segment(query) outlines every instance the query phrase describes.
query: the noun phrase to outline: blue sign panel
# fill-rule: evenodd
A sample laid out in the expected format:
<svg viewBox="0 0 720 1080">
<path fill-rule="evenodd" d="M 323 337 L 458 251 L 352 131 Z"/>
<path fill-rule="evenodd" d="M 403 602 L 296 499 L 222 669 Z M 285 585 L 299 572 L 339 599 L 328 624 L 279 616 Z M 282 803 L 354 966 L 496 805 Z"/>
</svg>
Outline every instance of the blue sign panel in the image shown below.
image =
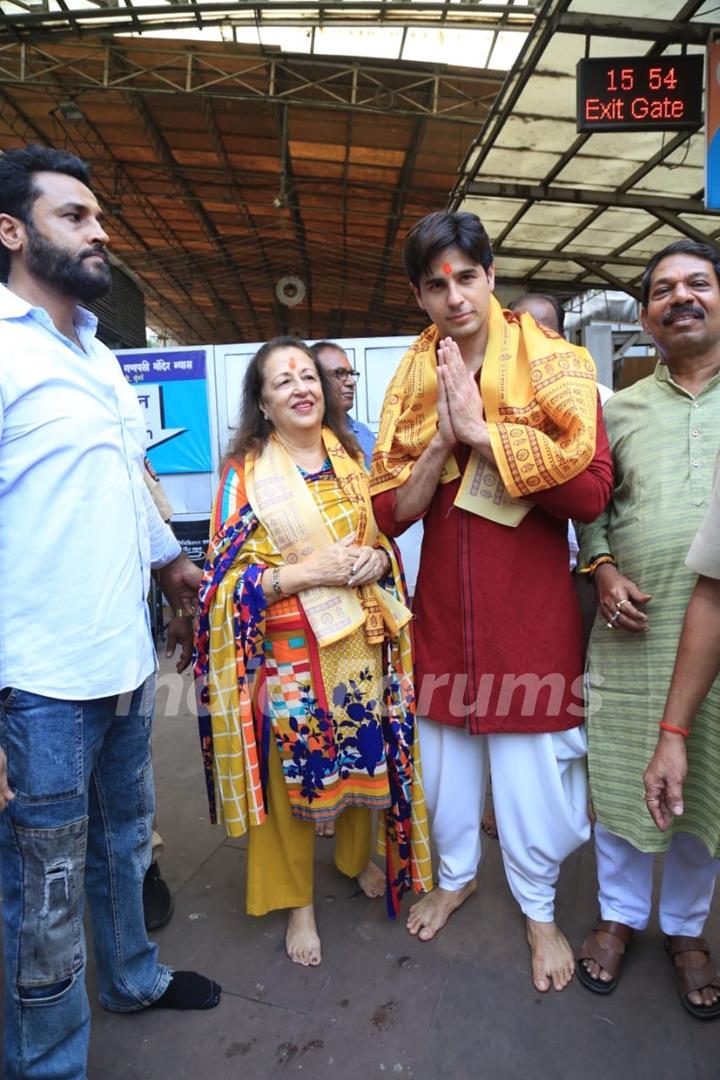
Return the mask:
<svg viewBox="0 0 720 1080">
<path fill-rule="evenodd" d="M 123 354 L 117 357 L 124 374 L 135 391 L 146 421 L 147 453 L 153 467 L 159 474 L 182 474 L 212 471 L 208 413 L 206 355 L 205 350 L 168 349 Z"/>
</svg>

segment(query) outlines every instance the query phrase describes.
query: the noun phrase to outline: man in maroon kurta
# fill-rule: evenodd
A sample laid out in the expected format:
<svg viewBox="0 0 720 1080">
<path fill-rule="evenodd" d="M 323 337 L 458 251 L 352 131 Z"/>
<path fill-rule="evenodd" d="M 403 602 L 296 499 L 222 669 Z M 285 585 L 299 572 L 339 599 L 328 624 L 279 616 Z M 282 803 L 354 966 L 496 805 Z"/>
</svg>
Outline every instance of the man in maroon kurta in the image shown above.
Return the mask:
<svg viewBox="0 0 720 1080">
<path fill-rule="evenodd" d="M 437 326 L 434 346 L 437 365 L 437 431 L 424 435 L 408 475 L 394 488 L 378 483 L 374 506 L 378 527 L 390 535 L 401 533 L 413 521 L 423 518 L 424 535 L 414 608 L 416 690 L 426 793 L 439 860 L 439 887 L 412 908 L 407 927 L 422 940 L 430 940 L 476 887 L 485 775 L 489 758 L 501 845 L 508 882 L 526 917 L 535 987 L 563 989 L 574 971 L 573 952 L 554 922 L 554 891 L 561 861 L 589 836 L 586 803 L 582 690 L 582 637 L 578 605 L 568 570 L 567 518 L 592 520 L 602 511 L 612 491 L 612 467 L 599 409 L 587 464 L 565 482 L 550 484 L 524 501 L 520 523 L 502 523 L 456 505 L 461 479 L 473 450 L 495 463 L 477 380 L 488 344 L 494 273 L 488 236 L 474 214 L 432 214 L 417 224 L 406 239 L 406 267 L 417 302 Z M 393 447 L 383 456 L 383 426 L 397 399 L 397 385 L 390 386 L 383 416 L 373 476 L 380 479 L 392 469 Z M 454 455 L 460 476 L 448 481 L 444 472 L 449 454 Z M 423 392 L 423 376 L 404 375 Z M 551 347 L 570 348 L 555 335 Z M 563 434 L 546 425 L 564 447 Z"/>
</svg>

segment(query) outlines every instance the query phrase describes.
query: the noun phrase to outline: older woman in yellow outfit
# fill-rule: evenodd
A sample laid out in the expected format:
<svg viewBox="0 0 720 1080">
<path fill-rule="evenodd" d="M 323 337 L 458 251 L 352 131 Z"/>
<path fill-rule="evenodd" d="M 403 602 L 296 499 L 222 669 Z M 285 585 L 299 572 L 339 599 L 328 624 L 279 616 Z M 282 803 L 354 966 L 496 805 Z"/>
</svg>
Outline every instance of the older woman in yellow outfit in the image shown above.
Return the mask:
<svg viewBox="0 0 720 1080">
<path fill-rule="evenodd" d="M 336 822 L 336 867 L 359 882 L 368 896 L 387 894 L 389 914 L 395 915 L 403 892 L 432 888 L 414 716 L 409 632 L 404 583 L 393 545 L 376 530 L 361 450 L 347 429 L 343 413 L 308 348 L 298 339 L 286 337 L 272 340 L 261 348 L 246 371 L 240 425 L 223 470 L 213 513 L 214 536 L 209 549 L 200 596 L 196 672 L 203 682 L 200 726 L 212 816 L 234 837 L 248 831 L 247 911 L 254 916 L 287 907 L 286 953 L 304 966 L 322 961 L 313 903 L 313 859 L 316 824 Z M 379 810 L 378 848 L 385 853 L 385 874 L 371 860 L 371 811 Z"/>
</svg>

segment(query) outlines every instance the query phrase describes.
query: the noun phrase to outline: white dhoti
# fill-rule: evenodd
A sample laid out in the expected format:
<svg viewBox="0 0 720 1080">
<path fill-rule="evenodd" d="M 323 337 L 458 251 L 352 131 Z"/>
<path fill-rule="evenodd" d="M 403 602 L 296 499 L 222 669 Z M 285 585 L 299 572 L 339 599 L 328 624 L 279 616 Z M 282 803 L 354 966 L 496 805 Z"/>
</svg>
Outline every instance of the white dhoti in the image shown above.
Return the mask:
<svg viewBox="0 0 720 1080">
<path fill-rule="evenodd" d="M 524 914 L 536 921 L 551 922 L 554 918 L 555 887 L 562 861 L 590 837 L 590 825 L 587 813 L 586 741 L 583 727 L 557 733 L 472 735 L 466 731 L 421 718 L 419 725 L 425 794 L 430 817 L 432 836 L 439 854 L 439 887 L 457 892 L 475 876 L 481 858 L 481 823 L 488 767 L 492 776 L 494 805 L 504 865 L 509 887 Z"/>
<path fill-rule="evenodd" d="M 687 833 L 675 833 L 663 859 L 662 883 L 659 901 L 659 921 L 662 932 L 667 935 L 701 936 L 710 909 L 716 880 L 720 868 L 720 860 L 712 858 L 707 848 L 698 838 Z M 640 851 L 626 840 L 612 833 L 597 822 L 595 837 L 601 918 L 623 923 L 637 930 L 644 930 L 648 924 L 652 903 L 654 853 Z"/>
</svg>

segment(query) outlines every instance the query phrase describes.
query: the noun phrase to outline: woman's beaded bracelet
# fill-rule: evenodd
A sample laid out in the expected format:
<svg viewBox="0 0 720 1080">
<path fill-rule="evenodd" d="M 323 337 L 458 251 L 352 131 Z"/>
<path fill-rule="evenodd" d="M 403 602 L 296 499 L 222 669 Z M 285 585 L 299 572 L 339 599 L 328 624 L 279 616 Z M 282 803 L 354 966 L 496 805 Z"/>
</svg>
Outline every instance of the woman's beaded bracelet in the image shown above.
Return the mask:
<svg viewBox="0 0 720 1080">
<path fill-rule="evenodd" d="M 280 567 L 276 567 L 272 569 L 271 580 L 272 588 L 275 594 L 281 597 L 285 595 L 281 587 L 279 577 L 280 571 Z"/>
</svg>

